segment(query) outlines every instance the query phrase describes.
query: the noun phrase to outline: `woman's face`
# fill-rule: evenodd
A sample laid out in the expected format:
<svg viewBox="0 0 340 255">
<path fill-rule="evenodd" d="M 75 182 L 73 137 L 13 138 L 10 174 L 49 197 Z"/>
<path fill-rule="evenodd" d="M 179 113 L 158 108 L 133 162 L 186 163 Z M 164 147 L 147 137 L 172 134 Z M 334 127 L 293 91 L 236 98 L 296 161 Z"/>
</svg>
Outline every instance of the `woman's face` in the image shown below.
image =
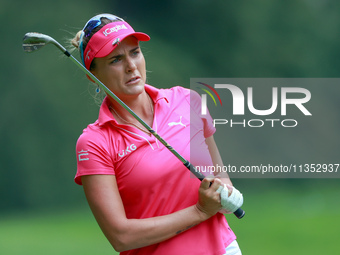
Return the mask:
<svg viewBox="0 0 340 255">
<path fill-rule="evenodd" d="M 108 56 L 101 58 L 95 58 L 95 68 L 91 72 L 113 92 L 121 99 L 135 97 L 143 92 L 146 79 L 146 73 L 145 60 L 140 48 L 138 40 L 134 36 L 129 36 L 122 41 Z"/>
</svg>

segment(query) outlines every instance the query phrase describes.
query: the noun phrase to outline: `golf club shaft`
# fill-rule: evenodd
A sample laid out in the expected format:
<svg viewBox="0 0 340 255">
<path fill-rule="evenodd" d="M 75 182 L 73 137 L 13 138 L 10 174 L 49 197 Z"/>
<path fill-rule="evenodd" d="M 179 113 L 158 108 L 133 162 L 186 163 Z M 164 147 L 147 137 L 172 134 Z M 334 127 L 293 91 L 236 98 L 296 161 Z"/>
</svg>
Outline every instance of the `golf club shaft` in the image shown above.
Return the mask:
<svg viewBox="0 0 340 255">
<path fill-rule="evenodd" d="M 118 103 L 125 109 L 140 123 L 157 139 L 185 165 L 198 179 L 202 181 L 206 177 L 201 173 L 188 161 L 184 158 L 172 147 L 146 123 L 134 112 L 119 98 L 110 90 L 95 76 L 88 70 L 75 58 L 61 45 L 51 37 L 46 36 L 46 38 L 50 38 L 55 46 L 59 49 L 68 57 L 86 74 L 99 86 Z M 241 219 L 246 213 L 239 207 L 234 213 L 237 218 Z M 25 37 L 29 35 L 31 33 L 27 33 Z"/>
</svg>

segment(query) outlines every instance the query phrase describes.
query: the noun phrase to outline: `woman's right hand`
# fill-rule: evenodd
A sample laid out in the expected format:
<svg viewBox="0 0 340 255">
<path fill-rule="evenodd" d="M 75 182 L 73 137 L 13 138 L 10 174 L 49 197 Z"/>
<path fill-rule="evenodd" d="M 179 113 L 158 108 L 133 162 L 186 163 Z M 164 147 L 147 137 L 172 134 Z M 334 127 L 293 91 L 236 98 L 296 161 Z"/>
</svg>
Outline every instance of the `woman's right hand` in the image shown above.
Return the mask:
<svg viewBox="0 0 340 255">
<path fill-rule="evenodd" d="M 196 205 L 200 212 L 204 214 L 209 218 L 214 215 L 219 211 L 222 209 L 221 201 L 219 192 L 217 192 L 218 188 L 223 184 L 221 180 L 217 178 L 206 178 L 202 180 L 198 193 L 199 191 L 199 197 L 198 201 Z M 210 187 L 210 183 L 212 183 L 211 185 Z"/>
</svg>

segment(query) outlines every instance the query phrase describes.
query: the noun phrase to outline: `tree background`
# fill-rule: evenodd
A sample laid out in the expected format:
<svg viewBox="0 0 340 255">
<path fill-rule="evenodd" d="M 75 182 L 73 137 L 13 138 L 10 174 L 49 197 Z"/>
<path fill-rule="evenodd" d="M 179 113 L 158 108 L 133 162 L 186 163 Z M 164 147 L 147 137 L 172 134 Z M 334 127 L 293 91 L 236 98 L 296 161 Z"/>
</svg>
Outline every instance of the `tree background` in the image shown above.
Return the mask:
<svg viewBox="0 0 340 255">
<path fill-rule="evenodd" d="M 125 1 L 108 0 L 40 1 L 12 1 L 0 0 L 1 43 L 0 144 L 0 216 L 15 212 L 33 212 L 48 208 L 58 210 L 87 206 L 82 189 L 72 181 L 76 171 L 75 143 L 86 125 L 96 120 L 99 108 L 93 98 L 95 87 L 89 83 L 84 74 L 54 47 L 47 47 L 33 54 L 24 53 L 22 49 L 22 39 L 25 33 L 34 31 L 48 34 L 71 50 L 69 41 L 88 19 L 98 13 L 113 13 L 125 19 L 138 31 L 146 32 L 152 39 L 141 46 L 147 62 L 148 83 L 160 88 L 178 85 L 189 87 L 191 78 L 206 77 L 263 78 L 335 78 L 339 76 L 340 53 L 339 45 L 340 17 L 339 13 L 340 3 L 334 0 L 236 1 L 223 0 Z M 245 196 L 245 208 L 247 208 L 247 194 L 251 194 L 252 198 L 274 189 L 284 193 L 288 190 L 305 191 L 317 186 L 321 194 L 318 200 L 309 199 L 310 206 L 305 212 L 321 205 L 326 214 L 329 204 L 323 203 L 322 187 L 332 187 L 334 194 L 339 194 L 338 179 L 238 179 L 234 181 Z M 339 88 L 335 88 L 329 96 L 333 116 L 338 117 L 337 110 L 339 106 Z M 314 137 L 313 144 L 323 144 L 322 136 L 310 133 Z M 278 156 L 276 151 L 269 148 L 263 152 L 269 157 Z M 231 137 L 229 144 L 237 144 L 239 138 Z M 326 122 L 321 132 L 329 132 Z M 260 207 L 248 208 L 250 212 L 257 211 Z M 72 55 L 79 59 L 78 51 Z M 288 214 L 292 208 L 285 208 Z M 299 211 L 299 204 L 294 208 Z M 314 130 L 303 130 L 308 133 Z"/>
</svg>

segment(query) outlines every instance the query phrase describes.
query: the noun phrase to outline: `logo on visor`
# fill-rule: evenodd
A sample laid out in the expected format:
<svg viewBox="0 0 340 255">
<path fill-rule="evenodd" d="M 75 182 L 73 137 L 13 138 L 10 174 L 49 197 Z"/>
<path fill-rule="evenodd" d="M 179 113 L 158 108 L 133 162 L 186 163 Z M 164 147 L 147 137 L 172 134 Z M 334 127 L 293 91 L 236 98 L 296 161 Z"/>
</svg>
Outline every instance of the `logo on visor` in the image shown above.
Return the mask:
<svg viewBox="0 0 340 255">
<path fill-rule="evenodd" d="M 85 58 L 83 58 L 89 60 L 90 58 L 89 54 L 91 50 L 90 48 L 86 54 Z"/>
<path fill-rule="evenodd" d="M 128 29 L 125 25 L 125 24 L 121 25 L 118 25 L 114 27 L 105 29 L 103 32 L 104 35 L 107 36 L 113 32 L 117 32 L 122 29 Z"/>
</svg>

